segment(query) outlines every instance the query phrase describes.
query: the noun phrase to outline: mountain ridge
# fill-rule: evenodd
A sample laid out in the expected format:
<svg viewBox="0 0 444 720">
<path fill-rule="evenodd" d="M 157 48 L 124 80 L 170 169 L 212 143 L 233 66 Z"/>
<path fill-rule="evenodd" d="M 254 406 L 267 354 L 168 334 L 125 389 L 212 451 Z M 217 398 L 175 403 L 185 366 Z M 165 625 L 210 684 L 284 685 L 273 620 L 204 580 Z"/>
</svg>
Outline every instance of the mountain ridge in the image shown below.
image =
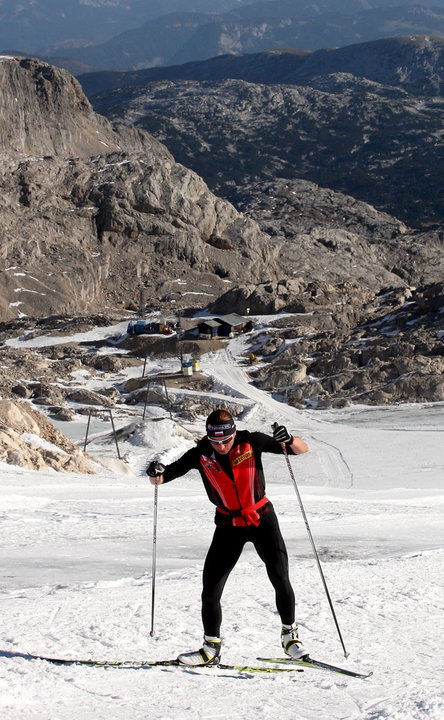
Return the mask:
<svg viewBox="0 0 444 720">
<path fill-rule="evenodd" d="M 131 70 L 179 64 L 197 60 L 203 60 L 223 54 L 249 53 L 289 47 L 313 50 L 329 47 L 339 47 L 386 37 L 410 34 L 444 34 L 444 8 L 420 5 L 369 9 L 353 15 L 330 13 L 305 17 L 283 15 L 277 18 L 242 17 L 235 13 L 209 16 L 197 13 L 178 13 L 157 18 L 135 29 L 129 30 L 99 45 L 66 49 L 65 57 L 104 69 Z M 45 53 L 48 59 L 53 55 L 60 55 L 60 50 L 47 48 Z"/>
<path fill-rule="evenodd" d="M 313 51 L 284 48 L 249 54 L 216 56 L 207 60 L 190 62 L 179 65 L 133 71 L 101 71 L 82 73 L 79 80 L 88 96 L 118 87 L 123 83 L 128 87 L 163 80 L 216 80 L 237 79 L 265 84 L 309 84 L 316 76 L 348 71 L 355 76 L 405 89 L 414 94 L 442 95 L 444 88 L 444 36 L 433 35 L 404 35 L 354 44 L 346 47 Z M 416 86 L 409 76 L 409 66 L 413 66 L 413 73 L 416 77 Z M 381 68 L 381 54 L 385 59 Z M 399 63 L 391 60 L 394 55 Z"/>
</svg>

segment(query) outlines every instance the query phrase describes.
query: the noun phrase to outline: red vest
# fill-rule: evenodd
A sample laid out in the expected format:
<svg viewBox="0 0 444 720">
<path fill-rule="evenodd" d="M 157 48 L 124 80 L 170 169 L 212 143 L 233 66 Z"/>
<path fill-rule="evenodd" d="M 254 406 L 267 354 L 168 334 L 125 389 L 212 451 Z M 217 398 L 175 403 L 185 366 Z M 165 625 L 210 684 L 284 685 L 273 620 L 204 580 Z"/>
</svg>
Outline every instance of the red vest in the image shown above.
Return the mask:
<svg viewBox="0 0 444 720">
<path fill-rule="evenodd" d="M 258 481 L 253 448 L 248 442 L 242 442 L 231 449 L 228 456 L 234 479 L 227 475 L 218 461 L 215 455 L 210 456 L 200 455 L 200 463 L 205 477 L 212 490 L 211 495 L 216 498 L 217 510 L 223 514 L 231 515 L 232 526 L 258 525 L 260 521 L 259 509 L 269 501 L 260 490 L 260 485 Z"/>
</svg>

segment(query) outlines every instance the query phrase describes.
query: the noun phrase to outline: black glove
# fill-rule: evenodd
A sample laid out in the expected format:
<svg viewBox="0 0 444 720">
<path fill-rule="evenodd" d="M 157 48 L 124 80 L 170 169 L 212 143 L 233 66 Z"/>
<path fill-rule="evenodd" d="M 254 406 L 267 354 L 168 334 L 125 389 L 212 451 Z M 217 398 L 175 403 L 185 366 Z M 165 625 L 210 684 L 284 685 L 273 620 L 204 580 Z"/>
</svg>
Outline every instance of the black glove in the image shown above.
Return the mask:
<svg viewBox="0 0 444 720">
<path fill-rule="evenodd" d="M 285 443 L 285 444 L 289 443 L 293 440 L 293 436 L 290 434 L 285 426 L 276 424 L 273 427 L 273 437 L 276 442 L 281 443 Z"/>
<path fill-rule="evenodd" d="M 151 477 L 157 477 L 163 474 L 165 470 L 165 466 L 161 463 L 157 461 L 151 461 L 146 470 L 146 474 Z"/>
</svg>

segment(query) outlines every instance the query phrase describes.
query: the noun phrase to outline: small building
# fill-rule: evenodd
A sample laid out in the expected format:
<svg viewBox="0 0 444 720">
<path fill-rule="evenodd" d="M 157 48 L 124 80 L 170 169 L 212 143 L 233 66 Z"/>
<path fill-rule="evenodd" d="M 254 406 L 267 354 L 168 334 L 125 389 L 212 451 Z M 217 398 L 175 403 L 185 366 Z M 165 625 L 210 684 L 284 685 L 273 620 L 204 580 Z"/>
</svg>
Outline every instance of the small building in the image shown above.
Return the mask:
<svg viewBox="0 0 444 720">
<path fill-rule="evenodd" d="M 215 318 L 215 319 L 220 322 L 220 327 L 217 334 L 222 337 L 233 337 L 247 331 L 247 326 L 251 329 L 251 319 L 247 319 L 242 316 L 235 313 L 225 315 Z"/>
<path fill-rule="evenodd" d="M 235 313 L 232 313 L 203 321 L 198 324 L 199 338 L 211 339 L 217 337 L 233 337 L 251 329 L 253 321 Z"/>
<path fill-rule="evenodd" d="M 198 332 L 199 338 L 204 339 L 211 339 L 218 336 L 218 330 L 220 327 L 220 322 L 213 319 L 209 319 L 198 324 Z"/>
</svg>

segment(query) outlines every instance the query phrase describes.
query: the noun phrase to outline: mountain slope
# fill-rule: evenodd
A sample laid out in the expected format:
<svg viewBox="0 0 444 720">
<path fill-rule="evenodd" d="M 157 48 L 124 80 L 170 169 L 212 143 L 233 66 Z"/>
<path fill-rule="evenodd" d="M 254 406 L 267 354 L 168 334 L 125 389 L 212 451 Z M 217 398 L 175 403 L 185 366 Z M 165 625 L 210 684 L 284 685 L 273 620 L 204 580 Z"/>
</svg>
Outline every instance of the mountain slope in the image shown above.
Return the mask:
<svg viewBox="0 0 444 720">
<path fill-rule="evenodd" d="M 417 36 L 379 40 L 333 51 L 321 51 L 303 56 L 267 54 L 241 58 L 236 64 L 226 57 L 181 68 L 184 76 L 209 76 L 214 67 L 216 77 L 224 74 L 251 77 L 269 69 L 275 84 L 253 83 L 238 79 L 205 80 L 169 79 L 143 83 L 149 72 L 129 74 L 128 84 L 123 74 L 118 81 L 121 87 L 91 96 L 95 108 L 111 119 L 144 128 L 166 143 L 177 159 L 191 167 L 207 181 L 212 189 L 236 203 L 239 196 L 238 187 L 276 177 L 301 178 L 355 197 L 416 226 L 442 222 L 444 218 L 442 201 L 444 138 L 442 132 L 444 65 L 444 39 L 437 36 Z M 96 76 L 87 76 L 86 85 L 94 89 Z M 173 78 L 181 69 L 168 68 Z M 99 74 L 98 82 L 108 82 Z"/>
<path fill-rule="evenodd" d="M 0 185 L 2 192 L 1 226 L 0 231 L 3 265 L 1 273 L 0 319 L 85 311 L 131 301 L 141 284 L 156 303 L 161 302 L 163 282 L 180 282 L 184 293 L 189 281 L 194 294 L 204 300 L 210 283 L 214 295 L 226 289 L 226 282 L 238 280 L 246 270 L 253 277 L 273 276 L 276 272 L 274 261 L 275 250 L 254 222 L 243 217 L 229 204 L 211 194 L 201 178 L 175 162 L 165 147 L 145 133 L 127 128 L 114 128 L 103 118 L 95 114 L 76 80 L 66 72 L 30 59 L 3 58 L 0 63 L 1 130 Z"/>
</svg>

